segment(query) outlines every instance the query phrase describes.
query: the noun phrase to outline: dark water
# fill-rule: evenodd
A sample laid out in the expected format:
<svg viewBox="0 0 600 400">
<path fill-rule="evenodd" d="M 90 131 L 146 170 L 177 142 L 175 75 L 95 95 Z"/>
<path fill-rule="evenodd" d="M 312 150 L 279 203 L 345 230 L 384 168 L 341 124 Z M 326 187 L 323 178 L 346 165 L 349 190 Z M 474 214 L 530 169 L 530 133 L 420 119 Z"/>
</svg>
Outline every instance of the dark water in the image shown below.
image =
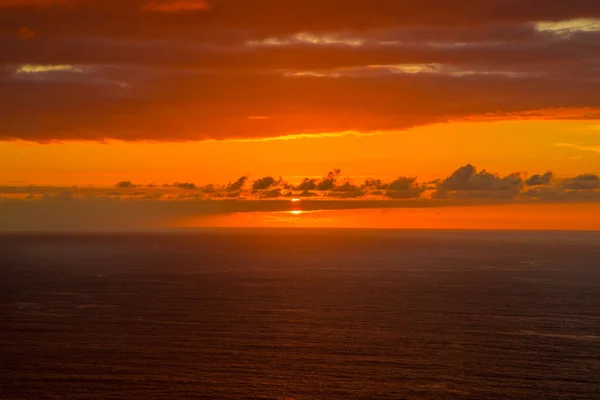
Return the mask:
<svg viewBox="0 0 600 400">
<path fill-rule="evenodd" d="M 0 236 L 0 399 L 307 399 L 600 399 L 600 233 L 487 233 L 276 230 L 266 231 L 241 230 L 179 235 L 92 235 Z"/>
</svg>

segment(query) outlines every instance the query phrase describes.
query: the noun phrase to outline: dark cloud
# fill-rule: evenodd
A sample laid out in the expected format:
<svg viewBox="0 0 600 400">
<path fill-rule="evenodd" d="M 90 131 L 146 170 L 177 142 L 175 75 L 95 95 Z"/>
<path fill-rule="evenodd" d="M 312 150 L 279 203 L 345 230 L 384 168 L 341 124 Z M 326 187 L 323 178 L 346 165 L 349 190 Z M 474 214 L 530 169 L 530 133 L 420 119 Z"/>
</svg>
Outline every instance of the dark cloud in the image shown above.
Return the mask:
<svg viewBox="0 0 600 400">
<path fill-rule="evenodd" d="M 0 209 L 0 231 L 120 231 L 161 229 L 168 228 L 175 221 L 183 221 L 209 215 L 245 212 L 276 212 L 291 211 L 298 208 L 288 200 L 243 200 L 237 199 L 209 200 L 197 200 L 188 196 L 184 199 L 174 200 L 156 199 L 152 198 L 131 200 L 100 198 L 76 198 L 68 202 L 61 201 L 3 200 Z M 408 207 L 418 207 L 429 206 L 417 200 L 402 201 L 388 200 L 383 201 L 351 200 L 318 200 L 306 198 L 302 200 L 301 209 L 306 211 Z"/>
<path fill-rule="evenodd" d="M 327 190 L 331 190 L 330 195 L 340 198 L 358 198 L 364 196 L 366 193 L 362 188 L 355 185 L 348 181 L 342 184 L 338 184 L 332 188 Z"/>
<path fill-rule="evenodd" d="M 139 186 L 134 184 L 130 181 L 120 181 L 122 182 L 118 182 L 116 185 L 117 188 L 126 189 L 135 188 Z"/>
<path fill-rule="evenodd" d="M 600 177 L 596 175 L 589 174 L 585 174 L 572 178 L 566 179 L 562 182 L 562 186 L 567 190 L 591 190 L 600 189 Z"/>
<path fill-rule="evenodd" d="M 458 35 L 452 40 L 446 35 L 443 42 L 433 43 L 425 37 L 420 41 L 413 41 L 409 38 L 395 37 L 368 40 L 359 46 L 294 42 L 278 45 L 249 45 L 244 42 L 226 45 L 189 43 L 189 42 L 156 40 L 145 42 L 120 41 L 115 39 L 81 38 L 38 38 L 26 41 L 15 37 L 0 37 L 0 62 L 10 65 L 29 64 L 60 64 L 178 68 L 203 70 L 218 69 L 231 72 L 243 70 L 286 71 L 323 71 L 344 68 L 356 68 L 370 66 L 392 66 L 415 64 L 434 64 L 445 71 L 458 73 L 466 71 L 540 72 L 556 70 L 567 67 L 580 69 L 597 59 L 599 31 L 579 32 L 567 38 L 535 31 L 528 40 L 517 42 L 502 40 L 496 42 L 480 39 L 487 32 L 473 32 L 473 42 L 455 45 L 455 41 L 464 40 Z M 430 28 L 432 38 L 439 34 L 439 28 Z M 90 46 L 94 46 L 95 52 L 85 52 Z M 47 52 L 48 47 L 54 48 L 54 52 Z M 389 34 L 404 35 L 397 31 Z"/>
<path fill-rule="evenodd" d="M 589 174 L 584 174 L 575 177 L 562 179 L 546 185 L 532 186 L 522 194 L 526 197 L 531 198 L 537 201 L 548 202 L 596 202 L 600 201 L 600 176 Z"/>
<path fill-rule="evenodd" d="M 168 226 L 169 221 L 177 221 L 209 215 L 242 212 L 277 212 L 297 210 L 305 211 L 408 207 L 470 206 L 489 204 L 526 204 L 600 202 L 600 176 L 585 173 L 574 177 L 556 177 L 549 173 L 531 176 L 529 185 L 525 185 L 520 173 L 498 176 L 469 164 L 459 168 L 446 178 L 434 182 L 424 183 L 413 177 L 402 176 L 390 182 L 379 179 L 369 179 L 359 186 L 348 177 L 342 177 L 340 170 L 333 170 L 322 178 L 307 178 L 304 184 L 295 187 L 273 180 L 256 180 L 262 185 L 247 185 L 248 179 L 243 177 L 226 186 L 177 184 L 171 185 L 159 192 L 157 188 L 147 188 L 143 191 L 135 190 L 135 185 L 125 185 L 117 192 L 109 188 L 77 187 L 68 188 L 37 186 L 0 186 L 2 205 L 0 209 L 0 230 L 112 230 L 151 229 Z M 318 190 L 318 186 L 324 182 L 328 190 Z M 316 189 L 301 189 L 300 186 L 309 186 Z M 290 198 L 298 198 L 303 200 L 292 202 Z"/>
<path fill-rule="evenodd" d="M 485 170 L 478 171 L 473 165 L 467 164 L 454 172 L 447 178 L 437 183 L 437 188 L 432 197 L 436 199 L 475 199 L 508 200 L 513 199 L 520 195 L 524 183 L 520 173 L 513 173 L 503 177 L 491 173 Z"/>
<path fill-rule="evenodd" d="M 518 173 L 511 174 L 502 178 L 496 175 L 490 173 L 485 170 L 478 172 L 476 168 L 470 164 L 461 167 L 440 183 L 440 188 L 449 191 L 470 191 L 474 190 L 501 191 L 507 190 L 511 191 L 520 189 L 523 183 L 522 179 Z"/>
<path fill-rule="evenodd" d="M 533 175 L 528 179 L 524 182 L 528 186 L 539 186 L 550 185 L 554 176 L 555 175 L 551 172 L 549 171 L 542 175 L 538 174 Z"/>
<path fill-rule="evenodd" d="M 389 198 L 394 199 L 406 199 L 419 198 L 426 189 L 427 185 L 418 183 L 416 177 L 404 177 L 402 176 L 389 183 L 384 182 L 380 179 L 373 179 L 365 181 L 362 187 L 369 193 L 373 195 L 384 195 Z"/>
<path fill-rule="evenodd" d="M 304 191 L 302 192 L 307 192 L 313 190 L 317 190 L 318 184 L 318 179 L 305 178 L 294 188 L 297 190 Z"/>
<path fill-rule="evenodd" d="M 363 188 L 372 191 L 377 191 L 386 190 L 389 186 L 389 184 L 384 182 L 380 179 L 369 179 L 364 181 Z"/>
<path fill-rule="evenodd" d="M 417 177 L 400 177 L 385 186 L 386 191 L 384 196 L 394 199 L 404 199 L 419 198 L 425 190 L 424 186 L 417 183 Z M 384 187 L 380 185 L 379 190 L 384 189 Z"/>
<path fill-rule="evenodd" d="M 560 108 L 564 118 L 600 118 L 599 88 L 600 4 L 597 0 L 464 0 L 460 1 L 428 0 L 417 3 L 406 0 L 285 0 L 0 0 L 0 140 L 24 139 L 45 142 L 53 140 L 101 140 L 108 139 L 169 141 L 268 137 L 301 133 L 399 130 L 419 125 L 486 116 L 557 116 Z M 308 181 L 302 190 L 314 190 Z M 593 25 L 583 28 L 586 17 Z M 546 22 L 561 22 L 555 28 Z"/>
<path fill-rule="evenodd" d="M 262 192 L 261 197 L 262 198 L 272 199 L 273 198 L 279 198 L 283 196 L 283 195 L 280 189 L 274 189 L 272 190 L 267 190 Z"/>
<path fill-rule="evenodd" d="M 91 35 L 95 36 L 111 34 L 129 37 L 171 35 L 204 31 L 214 31 L 234 29 L 250 31 L 262 36 L 301 32 L 339 32 L 356 31 L 361 32 L 388 27 L 433 25 L 440 26 L 466 26 L 505 22 L 554 21 L 578 18 L 600 18 L 600 6 L 596 0 L 548 0 L 541 2 L 537 0 L 462 0 L 449 3 L 445 0 L 424 0 L 417 3 L 410 0 L 327 0 L 288 0 L 284 2 L 275 0 L 170 0 L 0 0 L 0 8 L 4 8 L 7 15 L 18 22 L 32 20 L 53 34 Z M 157 17 L 154 13 L 139 13 L 145 9 L 149 11 L 191 11 Z M 136 29 L 131 29 L 132 22 L 136 22 Z M 49 14 L 54 19 L 48 20 Z"/>
<path fill-rule="evenodd" d="M 272 177 L 268 176 L 270 177 L 265 177 L 257 180 L 253 182 L 252 189 L 255 191 L 259 191 L 268 189 L 278 184 L 279 182 Z"/>
<path fill-rule="evenodd" d="M 329 172 L 325 178 L 318 182 L 317 187 L 316 189 L 320 191 L 327 191 L 331 190 L 335 188 L 338 177 L 342 174 L 340 169 L 336 169 L 334 170 Z"/>
<path fill-rule="evenodd" d="M 301 198 L 314 197 L 318 196 L 318 194 L 307 189 L 305 189 L 301 191 L 303 192 L 298 193 L 297 196 L 297 197 Z"/>
<path fill-rule="evenodd" d="M 176 187 L 182 189 L 190 190 L 194 190 L 197 188 L 195 184 L 193 183 L 185 182 L 183 183 L 177 182 L 173 184 L 173 187 Z"/>
<path fill-rule="evenodd" d="M 286 134 L 332 132 L 355 130 L 366 132 L 403 129 L 419 125 L 489 114 L 490 112 L 510 114 L 555 107 L 571 107 L 575 109 L 569 117 L 600 118 L 600 112 L 585 107 L 600 107 L 600 99 L 597 95 L 600 83 L 569 79 L 553 80 L 548 77 L 517 78 L 506 76 L 482 75 L 449 76 L 441 74 L 397 74 L 388 72 L 378 77 L 347 77 L 333 78 L 301 77 L 287 78 L 269 74 L 261 75 L 246 73 L 230 75 L 218 73 L 194 74 L 169 72 L 126 87 L 110 84 L 57 81 L 0 80 L 0 140 L 19 138 L 39 141 L 79 139 L 167 140 L 253 138 Z M 269 119 L 260 121 L 260 130 L 246 116 L 260 113 L 271 115 Z M 100 79 L 105 82 L 117 81 L 121 78 L 110 73 Z M 135 80 L 143 79 L 132 70 L 127 75 Z M 77 98 L 66 94 L 77 91 Z M 556 110 L 546 110 L 551 116 Z"/>
<path fill-rule="evenodd" d="M 283 199 L 316 197 L 324 199 L 350 199 L 413 200 L 476 201 L 481 200 L 516 201 L 536 199 L 545 201 L 578 200 L 600 198 L 600 177 L 592 174 L 584 174 L 573 177 L 556 177 L 551 171 L 544 174 L 535 174 L 525 181 L 522 173 L 517 172 L 503 176 L 478 169 L 470 163 L 457 169 L 446 178 L 428 182 L 421 182 L 417 177 L 401 176 L 391 182 L 380 179 L 366 179 L 363 184 L 358 184 L 350 177 L 343 177 L 340 169 L 334 169 L 321 178 L 305 178 L 297 185 L 288 184 L 281 178 L 266 177 L 255 180 L 250 186 L 248 177 L 244 176 L 224 186 L 209 184 L 200 186 L 189 182 L 159 185 L 146 185 L 144 191 L 133 190 L 142 186 L 126 181 L 120 182 L 116 185 L 118 192 L 109 188 L 79 187 L 66 188 L 30 185 L 26 186 L 0 186 L 0 194 L 5 194 L 17 198 L 24 198 L 30 195 L 45 200 L 63 200 L 87 198 L 101 198 L 118 196 L 123 200 L 146 198 L 151 199 L 168 198 L 178 200 L 243 199 Z"/>
<path fill-rule="evenodd" d="M 239 192 L 246 184 L 248 180 L 248 176 L 244 176 L 239 178 L 234 182 L 230 183 L 227 187 L 227 191 L 230 192 Z"/>
<path fill-rule="evenodd" d="M 201 189 L 203 192 L 208 194 L 210 193 L 214 193 L 215 191 L 215 186 L 212 184 L 208 184 L 204 186 Z"/>
<path fill-rule="evenodd" d="M 304 194 L 308 194 L 312 191 L 319 191 L 324 192 L 334 190 L 336 189 L 338 181 L 341 176 L 341 169 L 334 169 L 328 173 L 325 177 L 321 178 L 304 178 L 299 184 L 295 186 L 291 186 L 290 188 L 296 191 L 301 191 L 306 193 Z M 343 184 L 339 187 L 344 187 Z M 342 190 L 338 190 L 341 192 Z"/>
<path fill-rule="evenodd" d="M 43 201 L 64 201 L 73 200 L 74 196 L 74 192 L 69 190 L 63 190 L 58 193 L 55 194 L 47 193 L 44 194 L 41 199 Z"/>
</svg>

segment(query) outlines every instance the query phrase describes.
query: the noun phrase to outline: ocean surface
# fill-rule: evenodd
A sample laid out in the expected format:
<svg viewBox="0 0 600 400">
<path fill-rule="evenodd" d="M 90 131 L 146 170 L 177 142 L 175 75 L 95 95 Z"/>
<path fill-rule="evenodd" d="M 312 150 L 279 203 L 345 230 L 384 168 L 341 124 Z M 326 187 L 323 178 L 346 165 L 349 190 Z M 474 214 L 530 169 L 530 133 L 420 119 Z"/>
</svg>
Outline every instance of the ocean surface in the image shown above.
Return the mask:
<svg viewBox="0 0 600 400">
<path fill-rule="evenodd" d="M 600 233 L 534 232 L 455 232 L 340 230 L 244 230 L 240 229 L 178 234 L 0 235 L 0 399 L 508 399 L 600 399 Z"/>
</svg>

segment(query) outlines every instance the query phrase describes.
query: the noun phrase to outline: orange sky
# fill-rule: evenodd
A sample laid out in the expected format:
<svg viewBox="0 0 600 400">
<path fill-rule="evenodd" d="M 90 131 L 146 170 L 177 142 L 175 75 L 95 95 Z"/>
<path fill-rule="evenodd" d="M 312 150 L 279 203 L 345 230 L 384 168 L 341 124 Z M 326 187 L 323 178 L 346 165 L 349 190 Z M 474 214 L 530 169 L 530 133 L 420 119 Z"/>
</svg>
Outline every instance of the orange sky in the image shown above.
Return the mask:
<svg viewBox="0 0 600 400">
<path fill-rule="evenodd" d="M 179 143 L 151 142 L 67 142 L 52 144 L 40 144 L 24 142 L 0 142 L 0 184 L 88 185 L 111 186 L 122 180 L 130 180 L 139 184 L 175 182 L 226 183 L 244 174 L 257 178 L 270 175 L 283 177 L 295 183 L 306 176 L 321 176 L 332 168 L 340 168 L 346 174 L 356 179 L 374 178 L 393 179 L 400 175 L 416 176 L 427 180 L 445 177 L 460 165 L 468 163 L 502 174 L 518 171 L 541 173 L 550 170 L 561 176 L 570 176 L 582 173 L 600 173 L 600 121 L 504 121 L 500 122 L 460 122 L 427 126 L 404 131 L 373 134 L 354 133 L 313 135 L 301 138 L 275 138 L 271 140 L 187 142 Z"/>
<path fill-rule="evenodd" d="M 132 229 L 169 228 L 175 225 L 275 226 L 290 197 L 316 198 L 324 211 L 292 215 L 294 224 L 413 228 L 453 228 L 592 229 L 598 226 L 592 215 L 600 201 L 600 86 L 597 55 L 600 51 L 600 2 L 576 0 L 541 8 L 538 0 L 481 0 L 477 1 L 341 0 L 127 0 L 0 0 L 0 230 Z M 392 213 L 360 209 L 387 208 L 381 201 L 396 202 Z M 429 210 L 447 207 L 443 219 Z M 240 204 L 214 207 L 226 199 Z M 102 218 L 85 218 L 90 209 Z"/>
</svg>

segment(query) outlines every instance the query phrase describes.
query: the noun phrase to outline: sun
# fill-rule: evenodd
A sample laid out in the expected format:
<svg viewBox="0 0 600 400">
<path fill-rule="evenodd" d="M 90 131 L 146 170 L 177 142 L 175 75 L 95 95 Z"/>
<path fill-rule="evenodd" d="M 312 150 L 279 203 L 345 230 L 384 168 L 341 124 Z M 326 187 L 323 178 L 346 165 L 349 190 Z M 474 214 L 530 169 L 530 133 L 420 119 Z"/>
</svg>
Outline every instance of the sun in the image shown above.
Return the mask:
<svg viewBox="0 0 600 400">
<path fill-rule="evenodd" d="M 301 210 L 293 210 L 289 212 L 292 214 L 295 215 L 300 215 L 304 212 Z"/>
</svg>

